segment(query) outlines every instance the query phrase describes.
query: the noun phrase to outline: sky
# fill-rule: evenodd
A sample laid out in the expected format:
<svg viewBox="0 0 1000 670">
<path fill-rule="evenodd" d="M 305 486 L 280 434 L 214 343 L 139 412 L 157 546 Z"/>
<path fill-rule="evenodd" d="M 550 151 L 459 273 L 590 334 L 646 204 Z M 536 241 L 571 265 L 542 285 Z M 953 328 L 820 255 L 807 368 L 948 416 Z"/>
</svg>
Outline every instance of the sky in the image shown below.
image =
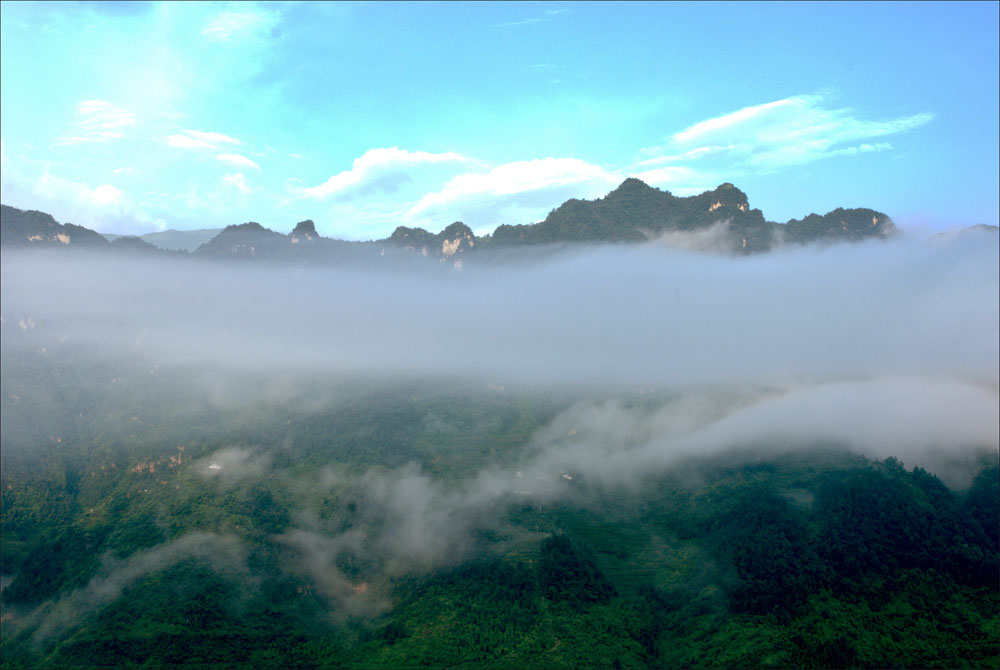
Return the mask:
<svg viewBox="0 0 1000 670">
<path fill-rule="evenodd" d="M 781 222 L 842 207 L 869 207 L 886 213 L 903 227 L 935 230 L 983 223 L 997 226 L 1000 215 L 1000 68 L 998 3 L 314 3 L 3 3 L 0 7 L 0 199 L 6 205 L 49 212 L 58 219 L 109 233 L 137 234 L 167 229 L 217 228 L 253 220 L 282 233 L 311 218 L 322 236 L 361 240 L 387 237 L 399 224 L 437 231 L 459 219 L 481 235 L 501 224 L 535 223 L 568 198 L 600 198 L 630 175 L 677 195 L 693 195 L 730 181 L 770 220 Z"/>
</svg>

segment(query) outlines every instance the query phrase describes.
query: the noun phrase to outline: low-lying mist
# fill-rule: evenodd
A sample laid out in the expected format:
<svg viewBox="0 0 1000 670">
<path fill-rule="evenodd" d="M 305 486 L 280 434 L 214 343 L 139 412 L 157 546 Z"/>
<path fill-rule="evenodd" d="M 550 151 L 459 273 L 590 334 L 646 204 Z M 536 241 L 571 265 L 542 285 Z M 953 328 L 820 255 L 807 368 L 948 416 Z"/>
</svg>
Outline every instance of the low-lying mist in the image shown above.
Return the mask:
<svg viewBox="0 0 1000 670">
<path fill-rule="evenodd" d="M 493 383 L 618 387 L 688 388 L 692 385 L 778 385 L 891 375 L 956 377 L 994 386 L 998 383 L 997 237 L 983 232 L 934 244 L 912 239 L 787 250 L 743 258 L 686 252 L 654 245 L 591 248 L 562 252 L 539 264 L 477 267 L 470 260 L 463 271 L 405 272 L 374 266 L 370 270 L 222 264 L 187 261 L 112 260 L 105 257 L 5 253 L 2 274 L 6 349 L 36 349 L 56 342 L 82 344 L 111 355 L 141 351 L 160 364 L 189 363 L 268 372 L 472 377 Z"/>
<path fill-rule="evenodd" d="M 48 356 L 62 348 L 103 360 L 141 356 L 150 367 L 191 366 L 274 377 L 275 388 L 255 390 L 210 381 L 203 392 L 218 404 L 292 399 L 298 378 L 457 379 L 492 388 L 568 391 L 583 399 L 559 414 L 515 453 L 456 483 L 439 481 L 414 464 L 393 470 L 378 468 L 350 481 L 333 471 L 318 472 L 311 488 L 335 490 L 357 501 L 351 522 L 323 520 L 307 507 L 296 512 L 294 525 L 274 539 L 300 557 L 297 566 L 347 614 L 366 615 L 386 608 L 385 595 L 339 567 L 344 556 L 375 565 L 388 576 L 417 572 L 459 560 L 475 547 L 476 530 L 497 523 L 504 509 L 519 503 L 568 500 L 610 492 L 641 495 L 644 487 L 687 459 L 727 452 L 767 456 L 831 443 L 879 460 L 891 456 L 935 471 L 953 486 L 968 485 L 968 475 L 955 465 L 1000 447 L 1000 285 L 996 234 L 975 232 L 932 241 L 903 237 L 884 242 L 787 249 L 750 258 L 698 253 L 658 245 L 572 249 L 527 264 L 499 263 L 402 271 L 393 266 L 344 269 L 179 261 L 117 260 L 85 255 L 4 253 L 2 272 L 4 357 Z M 199 476 L 233 487 L 273 472 L 275 466 L 265 449 L 232 446 L 199 460 Z M 638 392 L 659 399 L 641 407 L 614 398 Z"/>
</svg>

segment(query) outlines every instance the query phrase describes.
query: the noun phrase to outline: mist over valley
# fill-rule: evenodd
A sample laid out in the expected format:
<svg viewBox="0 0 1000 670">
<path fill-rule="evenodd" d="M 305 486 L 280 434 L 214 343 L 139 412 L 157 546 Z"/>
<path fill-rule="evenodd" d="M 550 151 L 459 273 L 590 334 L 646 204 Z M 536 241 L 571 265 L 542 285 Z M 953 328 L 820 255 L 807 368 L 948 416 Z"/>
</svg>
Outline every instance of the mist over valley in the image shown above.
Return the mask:
<svg viewBox="0 0 1000 670">
<path fill-rule="evenodd" d="M 188 670 L 437 668 L 1000 668 L 1000 3 L 210 3 L 0 2 L 0 667 L 10 669 L 137 667 Z"/>
<path fill-rule="evenodd" d="M 294 596 L 281 596 L 290 623 L 317 607 L 341 660 L 391 652 L 369 636 L 423 606 L 419 593 L 445 576 L 490 564 L 516 580 L 541 580 L 537 596 L 554 605 L 568 587 L 555 560 L 580 561 L 597 579 L 577 595 L 611 618 L 669 592 L 709 614 L 723 610 L 763 612 L 743 595 L 747 578 L 725 566 L 733 549 L 714 544 L 713 496 L 778 495 L 795 513 L 824 518 L 817 507 L 843 471 L 890 478 L 931 477 L 947 498 L 987 486 L 998 448 L 998 271 L 995 230 L 929 237 L 906 234 L 866 241 L 791 246 L 744 256 L 682 237 L 628 245 L 575 244 L 524 255 L 470 256 L 460 267 L 417 256 L 338 267 L 297 262 L 245 262 L 66 248 L 4 248 L 2 266 L 4 566 L 5 637 L 20 658 L 68 660 L 70 635 L 104 638 L 109 612 L 154 587 L 159 575 L 190 573 L 225 587 L 230 603 L 265 603 L 278 582 L 296 584 Z M 624 627 L 617 655 L 651 658 Z M 74 550 L 87 558 L 62 566 L 45 552 Z M 502 662 L 537 662 L 539 650 L 525 649 Z M 821 579 L 789 566 L 794 578 L 817 589 Z M 65 530 L 44 536 L 34 529 L 57 519 Z M 811 557 L 815 519 L 798 552 Z M 691 585 L 724 584 L 725 599 Z M 772 584 L 798 608 L 806 597 Z M 606 523 L 623 524 L 629 539 L 608 533 Z M 943 515 L 959 503 L 927 500 Z M 669 545 L 682 554 L 652 560 Z M 585 622 L 596 611 L 572 605 Z M 990 532 L 975 522 L 960 533 Z M 323 656 L 292 656 L 310 665 Z"/>
</svg>

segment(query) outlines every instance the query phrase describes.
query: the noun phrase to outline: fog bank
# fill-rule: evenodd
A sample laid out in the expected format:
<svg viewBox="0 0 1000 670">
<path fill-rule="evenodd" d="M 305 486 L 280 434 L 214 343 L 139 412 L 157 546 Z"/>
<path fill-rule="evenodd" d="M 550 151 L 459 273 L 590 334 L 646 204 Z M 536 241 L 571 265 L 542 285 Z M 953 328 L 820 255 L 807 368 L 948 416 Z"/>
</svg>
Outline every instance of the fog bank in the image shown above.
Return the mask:
<svg viewBox="0 0 1000 670">
<path fill-rule="evenodd" d="M 498 383 L 676 388 L 698 385 L 770 385 L 891 375 L 952 376 L 998 384 L 998 269 L 996 236 L 981 232 L 935 242 L 904 238 L 886 242 L 790 249 L 744 258 L 679 251 L 658 245 L 590 248 L 563 252 L 540 264 L 479 267 L 467 262 L 464 271 L 398 272 L 378 266 L 361 270 L 116 259 L 50 254 L 3 254 L 2 293 L 5 349 L 38 349 L 76 343 L 113 355 L 143 354 L 158 364 L 220 365 L 239 370 L 340 375 L 451 375 Z"/>
</svg>

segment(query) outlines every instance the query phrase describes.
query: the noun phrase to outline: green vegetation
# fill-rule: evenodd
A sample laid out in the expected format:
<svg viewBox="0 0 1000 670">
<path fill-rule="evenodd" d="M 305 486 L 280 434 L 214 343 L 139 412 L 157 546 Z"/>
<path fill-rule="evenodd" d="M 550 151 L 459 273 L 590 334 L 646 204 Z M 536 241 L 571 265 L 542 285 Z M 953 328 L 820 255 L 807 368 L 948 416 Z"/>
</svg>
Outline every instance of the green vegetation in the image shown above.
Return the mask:
<svg viewBox="0 0 1000 670">
<path fill-rule="evenodd" d="M 330 379 L 164 366 L 156 369 L 138 352 L 109 361 L 55 336 L 44 356 L 12 344 L 17 324 L 5 323 L 0 405 L 0 565 L 3 577 L 0 655 L 5 667 L 555 667 L 997 667 L 1000 635 L 997 568 L 1000 549 L 1000 468 L 991 454 L 970 475 L 968 489 L 953 491 L 928 471 L 817 446 L 723 454 L 682 462 L 624 486 L 600 485 L 583 474 L 557 471 L 542 485 L 529 482 L 538 433 L 553 429 L 581 397 L 436 379 Z M 667 394 L 615 393 L 616 401 L 638 412 L 656 410 L 671 400 Z M 503 495 L 485 496 L 489 486 L 506 487 Z"/>
<path fill-rule="evenodd" d="M 714 190 L 690 197 L 677 197 L 649 186 L 636 178 L 629 178 L 605 197 L 594 201 L 570 200 L 553 210 L 542 222 L 531 225 L 499 226 L 492 236 L 493 245 L 548 244 L 568 242 L 642 242 L 668 231 L 692 231 L 706 228 L 722 221 L 729 221 L 729 227 L 725 234 L 726 248 L 743 253 L 768 250 L 772 244 L 775 224 L 766 222 L 760 210 L 750 210 L 746 195 L 731 184 L 724 184 Z"/>
<path fill-rule="evenodd" d="M 592 489 L 548 502 L 513 498 L 463 530 L 456 550 L 422 563 L 403 550 L 365 548 L 393 542 L 391 499 L 372 497 L 378 481 L 401 487 L 423 479 L 377 479 L 407 470 L 444 489 L 459 488 L 491 464 L 515 470 L 532 435 L 575 399 L 433 382 L 330 382 L 299 380 L 297 390 L 279 401 L 251 395 L 230 403 L 216 401 L 190 370 L 162 370 L 154 377 L 142 366 L 88 363 L 84 356 L 4 359 L 2 484 L 3 667 L 563 667 L 996 667 L 998 660 L 998 468 L 987 461 L 967 491 L 957 494 L 925 470 L 819 449 L 750 462 L 733 457 L 696 461 L 632 492 Z M 259 387 L 265 379 L 232 378 L 229 390 Z M 207 463 L 232 455 L 214 476 Z"/>
</svg>

